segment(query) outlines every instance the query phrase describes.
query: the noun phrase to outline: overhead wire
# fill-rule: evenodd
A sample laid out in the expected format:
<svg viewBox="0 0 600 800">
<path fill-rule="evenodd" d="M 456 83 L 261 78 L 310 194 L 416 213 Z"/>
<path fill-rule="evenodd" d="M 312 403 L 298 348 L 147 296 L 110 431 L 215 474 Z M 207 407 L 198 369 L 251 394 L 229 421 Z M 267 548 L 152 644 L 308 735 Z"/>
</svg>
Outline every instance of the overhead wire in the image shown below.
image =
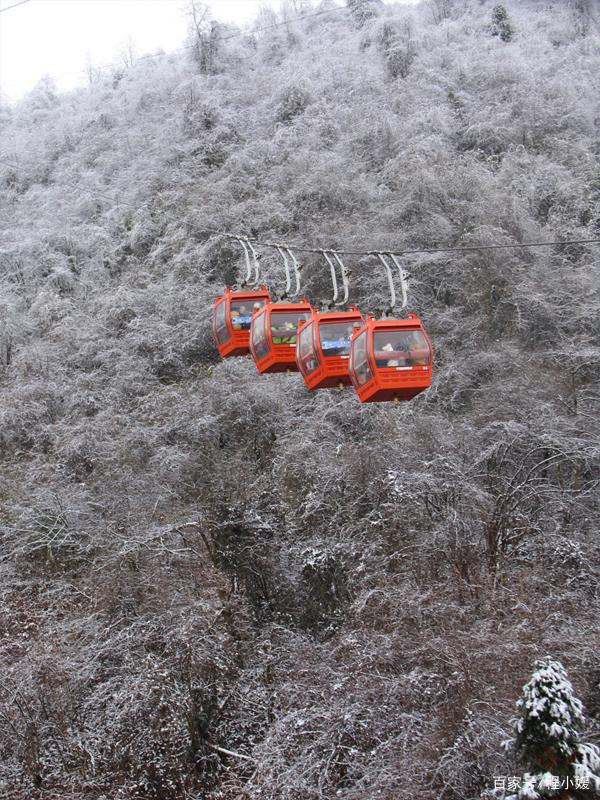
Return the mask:
<svg viewBox="0 0 600 800">
<path fill-rule="evenodd" d="M 248 31 L 242 31 L 222 37 L 217 35 L 217 44 L 222 42 L 241 37 L 249 37 L 262 32 L 289 25 L 314 17 L 333 14 L 342 11 L 347 11 L 346 6 L 337 6 L 331 9 L 327 9 L 317 12 L 302 15 L 270 25 Z M 118 61 L 99 65 L 92 65 L 81 70 L 60 73 L 51 77 L 56 78 L 63 78 L 86 75 L 89 71 L 100 73 L 113 69 L 123 68 L 124 64 Z M 197 45 L 191 44 L 168 52 L 150 53 L 139 56 L 132 60 L 130 66 L 134 66 L 139 62 L 151 59 L 164 58 L 179 56 L 194 50 Z M 254 57 L 256 53 L 252 53 L 244 57 L 244 60 Z M 22 0 L 18 5 L 32 0 Z M 226 23 L 217 23 L 222 26 Z M 11 6 L 3 10 L 15 7 Z"/>
<path fill-rule="evenodd" d="M 312 13 L 303 15 L 259 28 L 252 31 L 233 34 L 225 37 L 221 37 L 219 41 L 224 41 L 241 36 L 252 36 L 252 35 L 286 25 L 289 25 L 295 22 L 314 17 L 335 13 L 339 11 L 346 11 L 348 10 L 346 6 L 338 6 L 331 9 L 327 9 Z"/>
<path fill-rule="evenodd" d="M 429 254 L 449 252 L 472 252 L 485 250 L 516 249 L 534 247 L 564 246 L 579 244 L 600 244 L 600 238 L 589 239 L 552 240 L 536 242 L 501 243 L 461 246 L 444 246 L 432 248 L 419 248 L 405 249 L 394 247 L 373 247 L 363 250 L 351 250 L 320 246 L 291 243 L 286 242 L 283 246 L 300 253 L 322 254 L 326 251 L 332 251 L 344 256 L 375 256 L 381 253 L 398 256 L 417 254 Z M 332 9 L 327 9 L 303 15 L 249 31 L 243 31 L 219 38 L 218 41 L 225 41 L 243 36 L 249 36 L 304 20 L 310 18 L 347 10 L 347 6 L 337 6 Z M 213 235 L 231 238 L 239 241 L 243 240 L 250 241 L 256 246 L 273 249 L 280 251 L 282 244 L 260 240 L 242 233 L 236 233 L 209 228 L 198 228 L 194 223 L 186 222 L 186 226 L 202 235 Z M 96 195 L 119 205 L 123 205 L 138 209 L 135 204 L 116 199 L 110 195 L 96 190 L 79 186 L 80 189 L 90 195 Z M 195 45 L 190 45 L 168 53 L 148 54 L 135 59 L 133 64 L 145 59 L 176 55 L 194 49 Z M 0 162 L 24 174 L 22 169 L 16 164 L 0 159 Z M 97 70 L 108 69 L 117 66 L 115 63 L 96 67 Z M 20 0 L 22 1 L 0 11 L 8 10 L 32 0 Z M 167 218 L 180 223 L 179 218 L 166 214 Z"/>
<path fill-rule="evenodd" d="M 443 246 L 431 248 L 405 248 L 374 246 L 361 250 L 340 249 L 330 246 L 306 245 L 302 243 L 278 242 L 264 241 L 244 233 L 219 230 L 205 226 L 200 227 L 189 221 L 184 221 L 185 226 L 202 235 L 220 236 L 241 241 L 249 241 L 254 246 L 272 249 L 279 251 L 282 246 L 295 252 L 317 254 L 321 255 L 325 252 L 332 252 L 347 256 L 377 256 L 379 253 L 398 256 L 452 252 L 473 252 L 485 250 L 514 249 L 537 247 L 561 247 L 580 244 L 600 244 L 600 238 L 553 240 L 534 242 L 500 243 L 462 246 Z M 115 205 L 122 205 L 138 210 L 140 206 L 96 189 L 86 188 L 73 184 L 87 194 L 109 200 Z M 12 168 L 23 174 L 23 170 L 16 164 L 0 159 L 0 163 Z M 163 211 L 163 216 L 174 222 L 181 223 L 181 218 Z"/>
<path fill-rule="evenodd" d="M 20 2 L 15 3 L 9 6 L 2 8 L 0 8 L 0 13 L 10 10 L 27 3 L 32 1 L 30 0 L 20 0 Z"/>
<path fill-rule="evenodd" d="M 426 249 L 403 249 L 384 247 L 374 247 L 367 250 L 346 250 L 328 247 L 307 247 L 286 242 L 285 246 L 299 252 L 320 254 L 327 250 L 333 250 L 341 255 L 367 256 L 376 255 L 380 253 L 399 256 L 411 254 L 426 254 L 446 252 L 464 252 L 494 249 L 534 247 L 543 246 L 562 246 L 574 244 L 591 244 L 600 243 L 600 238 L 596 239 L 587 239 L 535 242 L 529 242 L 506 244 L 476 245 L 464 247 L 441 247 Z M 263 242 L 250 237 L 251 241 L 256 245 L 263 247 L 276 248 L 280 245 L 268 242 Z M 242 235 L 219 232 L 219 234 L 238 239 L 246 237 Z"/>
</svg>

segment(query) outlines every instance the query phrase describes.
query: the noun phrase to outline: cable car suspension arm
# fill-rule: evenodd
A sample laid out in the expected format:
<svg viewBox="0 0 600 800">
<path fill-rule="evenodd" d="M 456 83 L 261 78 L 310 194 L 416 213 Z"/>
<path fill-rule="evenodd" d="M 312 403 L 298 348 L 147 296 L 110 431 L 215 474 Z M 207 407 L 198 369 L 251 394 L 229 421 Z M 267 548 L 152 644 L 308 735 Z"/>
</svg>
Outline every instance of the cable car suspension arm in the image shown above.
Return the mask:
<svg viewBox="0 0 600 800">
<path fill-rule="evenodd" d="M 385 268 L 387 276 L 390 295 L 390 303 L 389 312 L 393 311 L 396 305 L 396 294 L 392 269 L 387 258 L 391 258 L 398 271 L 400 279 L 400 284 L 402 296 L 402 303 L 401 308 L 405 308 L 408 302 L 408 289 L 407 274 L 400 264 L 395 254 L 382 252 L 376 252 L 371 254 L 377 256 Z"/>
<path fill-rule="evenodd" d="M 300 291 L 300 266 L 297 259 L 291 249 L 284 245 L 274 245 L 282 257 L 284 263 L 284 267 L 286 275 L 286 287 L 283 297 L 295 297 L 299 295 Z M 289 259 L 291 259 L 295 278 L 295 290 L 293 294 L 290 293 L 292 280 L 290 270 Z"/>
<path fill-rule="evenodd" d="M 349 285 L 348 281 L 349 273 L 338 253 L 333 250 L 323 250 L 321 251 L 327 262 L 330 268 L 331 278 L 333 289 L 333 297 L 331 305 L 343 306 L 347 303 L 349 294 Z M 336 267 L 334 263 L 334 258 L 340 268 L 344 293 L 343 298 L 341 302 L 337 302 L 339 293 L 337 280 Z"/>
<path fill-rule="evenodd" d="M 259 281 L 259 261 L 255 249 L 248 238 L 237 238 L 237 240 L 244 249 L 246 268 L 246 274 L 245 279 L 242 283 L 241 286 L 252 285 L 258 285 Z M 252 274 L 254 268 L 254 281 L 251 282 Z M 250 252 L 252 255 L 252 263 L 250 257 Z"/>
</svg>

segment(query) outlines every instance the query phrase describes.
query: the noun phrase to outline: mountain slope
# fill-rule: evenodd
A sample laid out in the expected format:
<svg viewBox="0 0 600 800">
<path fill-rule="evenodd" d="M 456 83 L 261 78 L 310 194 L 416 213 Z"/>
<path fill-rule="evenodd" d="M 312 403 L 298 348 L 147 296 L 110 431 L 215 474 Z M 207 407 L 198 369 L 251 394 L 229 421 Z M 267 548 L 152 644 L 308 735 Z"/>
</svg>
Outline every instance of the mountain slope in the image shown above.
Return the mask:
<svg viewBox="0 0 600 800">
<path fill-rule="evenodd" d="M 7 797 L 239 798 L 473 798 L 511 766 L 499 749 L 516 696 L 536 657 L 552 654 L 566 665 L 587 705 L 597 712 L 598 446 L 598 245 L 415 254 L 404 258 L 412 277 L 411 304 L 423 318 L 437 351 L 434 386 L 410 404 L 361 408 L 351 391 L 307 393 L 296 376 L 259 377 L 249 360 L 218 361 L 210 333 L 211 300 L 241 267 L 241 248 L 205 229 L 258 233 L 259 238 L 350 249 L 422 249 L 599 237 L 598 89 L 600 34 L 585 4 L 506 3 L 513 31 L 509 42 L 492 34 L 492 3 L 470 1 L 387 7 L 360 26 L 352 13 L 323 4 L 321 13 L 244 38 L 224 29 L 210 72 L 202 73 L 192 54 L 146 59 L 69 95 L 57 95 L 47 80 L 18 105 L 0 112 L 0 534 L 2 538 L 1 785 Z M 372 257 L 351 258 L 352 298 L 366 311 L 387 304 L 385 277 Z M 304 288 L 314 301 L 330 292 L 324 261 L 304 259 Z M 261 251 L 266 282 L 282 286 L 282 267 L 271 251 Z"/>
</svg>

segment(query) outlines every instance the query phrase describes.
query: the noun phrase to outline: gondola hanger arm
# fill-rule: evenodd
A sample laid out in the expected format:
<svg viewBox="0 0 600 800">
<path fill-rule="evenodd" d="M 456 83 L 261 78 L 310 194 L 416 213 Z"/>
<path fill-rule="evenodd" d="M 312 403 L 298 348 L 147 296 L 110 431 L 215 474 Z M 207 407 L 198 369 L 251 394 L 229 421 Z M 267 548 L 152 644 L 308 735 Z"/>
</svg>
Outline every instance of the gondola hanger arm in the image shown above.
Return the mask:
<svg viewBox="0 0 600 800">
<path fill-rule="evenodd" d="M 241 238 L 236 239 L 242 247 L 244 251 L 245 262 L 246 268 L 246 274 L 245 279 L 241 282 L 241 286 L 244 287 L 250 283 L 252 272 L 251 264 L 250 260 L 250 256 L 247 242 Z"/>
<path fill-rule="evenodd" d="M 246 275 L 244 280 L 241 284 L 242 288 L 249 285 L 258 285 L 260 278 L 260 268 L 258 256 L 254 247 L 249 237 L 235 237 L 238 242 L 242 247 L 244 251 L 246 270 Z M 252 280 L 252 274 L 254 271 L 254 280 Z"/>
<path fill-rule="evenodd" d="M 252 260 L 254 267 L 254 285 L 258 285 L 260 278 L 260 270 L 259 259 L 256 251 L 249 238 L 246 242 L 249 249 L 252 255 Z"/>
<path fill-rule="evenodd" d="M 286 288 L 283 297 L 295 297 L 300 294 L 301 286 L 301 280 L 300 275 L 301 267 L 294 253 L 290 247 L 284 244 L 274 244 L 273 246 L 277 249 L 283 259 L 286 278 Z M 291 292 L 292 278 L 290 267 L 290 260 L 294 272 L 295 288 L 294 293 Z"/>
<path fill-rule="evenodd" d="M 385 268 L 390 296 L 390 305 L 388 311 L 385 313 L 390 313 L 394 309 L 396 302 L 396 296 L 392 272 L 389 263 L 385 257 L 385 254 L 381 252 L 375 252 L 371 254 L 378 258 Z"/>
<path fill-rule="evenodd" d="M 405 308 L 408 303 L 408 289 L 407 276 L 399 262 L 396 254 L 387 252 L 377 251 L 370 254 L 377 257 L 383 265 L 386 271 L 390 296 L 390 306 L 386 313 L 388 314 L 392 313 L 396 305 L 396 293 L 392 268 L 388 259 L 391 259 L 396 267 L 399 275 L 402 298 L 402 302 L 401 309 Z"/>
<path fill-rule="evenodd" d="M 286 278 L 286 284 L 284 292 L 282 296 L 283 298 L 287 298 L 289 295 L 291 287 L 291 276 L 289 266 L 288 254 L 286 248 L 282 245 L 276 245 L 276 247 L 283 260 Z"/>
<path fill-rule="evenodd" d="M 339 303 L 335 304 L 339 306 L 344 306 L 347 304 L 349 296 L 349 271 L 346 267 L 337 251 L 332 251 L 335 258 L 340 268 L 344 293 L 343 299 Z"/>
<path fill-rule="evenodd" d="M 323 249 L 320 251 L 329 265 L 333 292 L 332 301 L 326 305 L 330 308 L 334 306 L 343 306 L 347 304 L 349 295 L 349 272 L 343 262 L 338 252 L 334 250 L 329 250 Z M 337 269 L 336 265 L 339 266 L 342 281 L 343 291 L 343 299 L 338 303 L 339 291 L 339 286 L 337 278 Z"/>
<path fill-rule="evenodd" d="M 301 278 L 300 274 L 301 270 L 301 267 L 292 249 L 288 246 L 285 247 L 290 257 L 294 271 L 295 277 L 295 291 L 293 296 L 295 297 L 300 294 L 301 286 Z"/>
<path fill-rule="evenodd" d="M 407 274 L 399 262 L 396 253 L 391 253 L 389 254 L 397 269 L 399 274 L 400 280 L 400 284 L 402 295 L 402 304 L 401 308 L 405 308 L 408 303 L 408 276 Z"/>
<path fill-rule="evenodd" d="M 331 253 L 333 252 L 322 249 L 322 253 L 330 268 L 330 272 L 332 285 L 333 289 L 333 297 L 332 301 L 329 305 L 329 308 L 336 303 L 338 296 L 338 288 L 336 270 Z"/>
</svg>

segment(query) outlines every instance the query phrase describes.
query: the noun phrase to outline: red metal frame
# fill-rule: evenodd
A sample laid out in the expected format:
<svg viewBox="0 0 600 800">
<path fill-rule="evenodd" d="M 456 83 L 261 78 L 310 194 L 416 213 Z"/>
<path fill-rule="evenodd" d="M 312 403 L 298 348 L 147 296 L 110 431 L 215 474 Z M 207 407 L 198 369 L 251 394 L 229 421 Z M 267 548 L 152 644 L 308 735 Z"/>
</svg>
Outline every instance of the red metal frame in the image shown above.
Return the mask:
<svg viewBox="0 0 600 800">
<path fill-rule="evenodd" d="M 369 314 L 364 325 L 354 331 L 352 335 L 351 357 L 349 367 L 349 372 L 356 392 L 361 402 L 402 401 L 409 400 L 429 387 L 431 383 L 433 352 L 429 338 L 421 322 L 415 313 L 411 313 L 407 319 L 385 319 L 377 320 Z M 411 351 L 401 352 L 390 350 L 374 352 L 373 346 L 375 333 L 382 332 L 396 333 L 405 331 L 419 331 L 424 335 L 429 349 L 428 365 L 413 363 L 425 358 L 410 358 Z M 357 373 L 355 357 L 357 351 L 356 344 L 358 337 L 366 332 L 366 351 L 368 368 L 371 377 L 361 384 Z M 381 359 L 413 361 L 410 366 L 378 366 L 376 361 Z"/>
<path fill-rule="evenodd" d="M 349 323 L 356 321 L 361 327 L 365 320 L 361 313 L 356 306 L 352 306 L 349 310 L 341 311 L 319 312 L 313 308 L 311 316 L 306 322 L 300 323 L 298 330 L 298 338 L 296 346 L 296 359 L 298 367 L 309 390 L 347 386 L 351 385 L 351 380 L 349 372 L 349 355 L 326 355 L 321 343 L 320 329 L 321 325 L 331 323 Z M 304 336 L 310 336 L 311 352 L 301 351 L 302 332 L 308 329 L 312 324 L 312 328 Z"/>
<path fill-rule="evenodd" d="M 296 302 L 267 302 L 264 307 L 253 314 L 250 335 L 250 349 L 259 373 L 272 373 L 298 371 L 296 360 L 296 345 L 297 329 L 289 332 L 289 336 L 283 334 L 279 337 L 273 337 L 271 318 L 279 313 L 312 313 L 312 308 L 306 297 Z M 294 342 L 274 342 L 274 338 L 293 338 Z M 264 336 L 260 335 L 264 329 Z"/>
<path fill-rule="evenodd" d="M 228 287 L 224 289 L 224 294 L 217 297 L 214 303 L 213 312 L 213 333 L 218 351 L 222 358 L 237 356 L 243 356 L 250 353 L 249 343 L 250 329 L 239 329 L 234 327 L 235 323 L 231 317 L 231 303 L 247 301 L 250 307 L 258 300 L 270 301 L 270 295 L 266 287 L 261 284 L 257 290 L 246 290 L 234 291 Z M 217 327 L 217 314 L 222 303 L 225 310 L 224 317 L 225 329 L 220 342 Z"/>
</svg>

